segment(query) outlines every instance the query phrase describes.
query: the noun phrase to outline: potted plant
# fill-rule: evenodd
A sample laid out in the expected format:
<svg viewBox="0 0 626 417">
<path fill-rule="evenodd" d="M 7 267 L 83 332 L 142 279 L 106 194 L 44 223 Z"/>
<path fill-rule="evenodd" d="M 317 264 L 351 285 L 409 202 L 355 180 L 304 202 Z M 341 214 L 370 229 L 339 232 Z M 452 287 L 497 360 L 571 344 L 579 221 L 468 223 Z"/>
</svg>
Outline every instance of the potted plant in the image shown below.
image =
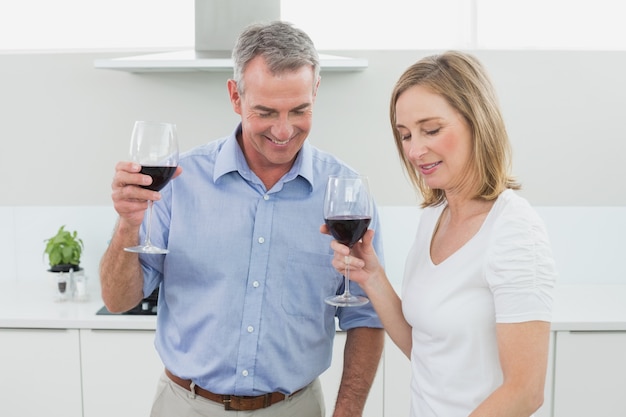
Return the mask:
<svg viewBox="0 0 626 417">
<path fill-rule="evenodd" d="M 69 272 L 72 270 L 75 272 L 81 270 L 80 263 L 82 252 L 84 247 L 82 239 L 79 238 L 76 231 L 70 232 L 65 230 L 65 226 L 61 226 L 55 235 L 44 241 L 46 244 L 44 252 L 48 257 L 50 267 L 49 272 Z"/>
</svg>

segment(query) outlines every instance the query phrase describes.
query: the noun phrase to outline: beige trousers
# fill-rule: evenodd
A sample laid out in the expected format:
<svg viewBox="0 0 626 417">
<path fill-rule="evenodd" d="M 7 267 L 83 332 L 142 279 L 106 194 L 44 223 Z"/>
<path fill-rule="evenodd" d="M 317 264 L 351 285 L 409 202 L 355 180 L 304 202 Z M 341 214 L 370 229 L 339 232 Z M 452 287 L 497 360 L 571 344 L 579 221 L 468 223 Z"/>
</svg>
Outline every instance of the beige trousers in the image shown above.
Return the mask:
<svg viewBox="0 0 626 417">
<path fill-rule="evenodd" d="M 269 407 L 253 411 L 247 411 L 225 410 L 223 405 L 196 395 L 191 395 L 189 391 L 173 382 L 163 373 L 160 378 L 150 417 L 325 417 L 325 406 L 319 378 L 297 394 Z"/>
</svg>

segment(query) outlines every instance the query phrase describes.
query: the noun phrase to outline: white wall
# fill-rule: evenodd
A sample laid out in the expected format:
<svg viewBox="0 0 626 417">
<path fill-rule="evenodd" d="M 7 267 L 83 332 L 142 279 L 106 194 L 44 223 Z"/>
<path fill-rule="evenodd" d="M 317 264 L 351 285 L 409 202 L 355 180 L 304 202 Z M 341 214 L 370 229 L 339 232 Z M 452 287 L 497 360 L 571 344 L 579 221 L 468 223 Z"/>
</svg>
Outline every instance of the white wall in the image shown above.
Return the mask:
<svg viewBox="0 0 626 417">
<path fill-rule="evenodd" d="M 0 274 L 0 281 L 13 280 L 39 280 L 44 282 L 48 275 L 46 271 L 49 267 L 47 258 L 43 253 L 45 246 L 44 240 L 53 236 L 61 225 L 65 225 L 67 230 L 72 231 L 77 230 L 85 246 L 81 261 L 86 276 L 94 281 L 98 279 L 98 264 L 109 242 L 117 216 L 114 209 L 110 206 L 0 206 L 0 229 L 2 236 L 0 240 L 0 263 L 2 267 Z"/>
<path fill-rule="evenodd" d="M 626 207 L 535 206 L 536 210 L 545 223 L 549 236 L 559 277 L 558 284 L 626 284 L 626 262 L 623 261 L 626 256 Z M 414 239 L 421 212 L 420 208 L 405 206 L 384 206 L 380 208 L 384 240 L 384 252 L 387 273 L 398 293 L 401 288 L 405 259 Z"/>
<path fill-rule="evenodd" d="M 78 230 L 85 244 L 84 256 L 81 263 L 88 277 L 97 281 L 98 263 L 108 243 L 116 217 L 112 206 L 0 206 L 0 230 L 2 234 L 0 241 L 0 280 L 46 280 L 48 265 L 43 255 L 44 239 L 54 235 L 60 225 L 67 225 L 67 230 Z M 626 253 L 626 207 L 613 207 L 537 206 L 537 211 L 546 223 L 560 277 L 559 282 L 564 284 L 581 283 L 626 284 L 626 264 L 623 260 Z M 419 221 L 421 210 L 414 206 L 381 206 L 380 211 L 385 250 L 384 255 L 387 273 L 395 288 L 400 292 L 405 260 Z"/>
<path fill-rule="evenodd" d="M 230 133 L 238 119 L 229 105 L 226 90 L 227 73 L 157 73 L 135 74 L 93 68 L 93 59 L 121 56 L 114 53 L 69 53 L 61 54 L 0 54 L 0 237 L 0 262 L 11 267 L 4 268 L 0 279 L 36 279 L 46 267 L 42 255 L 45 240 L 63 224 L 79 231 L 86 243 L 85 264 L 87 275 L 96 276 L 98 260 L 105 248 L 115 219 L 110 200 L 110 183 L 115 162 L 126 157 L 132 124 L 135 119 L 171 120 L 178 124 L 183 150 Z M 514 170 L 525 187 L 521 193 L 537 206 L 548 224 L 563 282 L 626 282 L 626 267 L 619 262 L 626 247 L 626 189 L 623 184 L 626 172 L 623 156 L 626 152 L 626 125 L 622 122 L 626 101 L 626 52 L 502 51 L 480 51 L 475 54 L 484 61 L 496 84 L 514 148 Z M 388 122 L 388 99 L 393 83 L 404 69 L 429 51 L 334 51 L 339 54 L 368 58 L 370 65 L 365 71 L 352 73 L 323 72 L 311 142 L 336 154 L 371 177 L 373 192 L 382 209 L 387 263 L 391 277 L 398 283 L 419 216 L 415 196 L 399 165 Z"/>
<path fill-rule="evenodd" d="M 228 102 L 225 83 L 231 73 L 157 73 L 135 74 L 93 68 L 93 59 L 121 56 L 116 54 L 75 53 L 71 54 L 18 54 L 0 55 L 0 105 L 2 145 L 0 149 L 0 205 L 108 205 L 114 162 L 126 157 L 133 120 L 143 118 L 175 121 L 178 125 L 183 149 L 229 134 L 237 120 Z M 523 193 L 535 205 L 564 206 L 626 206 L 626 196 L 622 182 L 626 175 L 626 166 L 621 159 L 626 152 L 626 125 L 622 123 L 626 100 L 626 52 L 502 51 L 478 51 L 478 55 L 491 73 L 499 93 L 514 149 L 514 171 L 525 186 Z M 400 168 L 390 132 L 388 117 L 388 100 L 393 83 L 407 66 L 429 52 L 423 51 L 353 51 L 340 54 L 368 58 L 370 65 L 365 71 L 352 73 L 323 72 L 311 141 L 320 147 L 335 153 L 372 178 L 373 192 L 381 205 L 412 206 L 417 198 Z"/>
</svg>

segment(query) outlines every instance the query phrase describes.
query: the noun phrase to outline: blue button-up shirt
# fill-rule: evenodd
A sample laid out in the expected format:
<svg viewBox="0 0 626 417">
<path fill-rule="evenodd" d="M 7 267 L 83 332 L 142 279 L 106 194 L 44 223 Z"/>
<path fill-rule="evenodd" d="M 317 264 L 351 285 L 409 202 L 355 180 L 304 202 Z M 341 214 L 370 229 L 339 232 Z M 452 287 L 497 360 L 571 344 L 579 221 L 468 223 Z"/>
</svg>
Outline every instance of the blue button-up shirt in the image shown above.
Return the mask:
<svg viewBox="0 0 626 417">
<path fill-rule="evenodd" d="M 330 366 L 336 315 L 341 328 L 382 327 L 370 304 L 361 307 L 337 308 L 325 304 L 324 297 L 343 291 L 343 278 L 331 265 L 330 237 L 319 232 L 323 219 L 323 200 L 327 177 L 332 174 L 355 172 L 336 158 L 305 142 L 291 170 L 269 190 L 249 168 L 235 136 L 240 126 L 230 136 L 198 147 L 181 156 L 180 163 L 184 171 L 161 191 L 163 199 L 153 204 L 152 243 L 168 246 L 168 255 L 141 255 L 144 274 L 144 292 L 146 296 L 160 284 L 155 345 L 165 366 L 175 374 L 215 393 L 242 395 L 255 395 L 277 391 L 289 394 L 305 386 Z M 379 231 L 378 217 L 375 213 L 370 227 Z M 376 232 L 376 248 L 381 255 L 380 234 Z M 350 291 L 363 294 L 357 284 L 353 283 Z"/>
</svg>

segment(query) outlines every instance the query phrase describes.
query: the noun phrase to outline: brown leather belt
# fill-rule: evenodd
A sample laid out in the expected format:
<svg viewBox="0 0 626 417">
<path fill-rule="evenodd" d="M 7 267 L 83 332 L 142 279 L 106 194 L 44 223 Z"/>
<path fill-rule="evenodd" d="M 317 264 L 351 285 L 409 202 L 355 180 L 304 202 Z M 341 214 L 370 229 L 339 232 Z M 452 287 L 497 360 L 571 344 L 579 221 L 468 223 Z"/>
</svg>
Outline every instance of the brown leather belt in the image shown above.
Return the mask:
<svg viewBox="0 0 626 417">
<path fill-rule="evenodd" d="M 225 410 L 250 411 L 268 407 L 287 398 L 285 394 L 278 392 L 269 393 L 258 396 L 243 396 L 216 394 L 200 387 L 194 385 L 194 390 L 195 394 L 207 399 L 224 405 Z M 191 390 L 191 381 L 179 377 L 171 373 L 169 370 L 165 369 L 165 373 L 173 382 L 187 390 Z M 294 395 L 302 390 L 301 389 L 290 395 Z"/>
</svg>

